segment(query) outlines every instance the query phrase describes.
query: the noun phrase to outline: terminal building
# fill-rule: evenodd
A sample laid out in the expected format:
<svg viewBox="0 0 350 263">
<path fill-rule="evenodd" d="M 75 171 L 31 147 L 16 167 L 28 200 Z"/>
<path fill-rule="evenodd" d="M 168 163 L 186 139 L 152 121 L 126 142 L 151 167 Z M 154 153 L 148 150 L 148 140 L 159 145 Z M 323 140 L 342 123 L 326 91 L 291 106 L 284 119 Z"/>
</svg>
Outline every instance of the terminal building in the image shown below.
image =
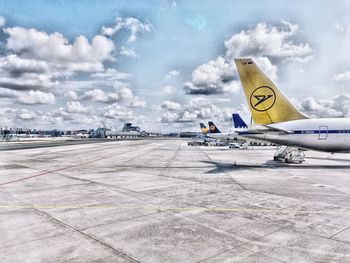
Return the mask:
<svg viewBox="0 0 350 263">
<path fill-rule="evenodd" d="M 122 132 L 139 132 L 140 134 L 141 130 L 140 127 L 136 126 L 133 126 L 132 123 L 125 123 L 123 127 Z"/>
<path fill-rule="evenodd" d="M 184 132 L 180 132 L 179 135 L 180 138 L 194 138 L 201 134 L 200 132 L 194 132 L 186 131 Z"/>
<path fill-rule="evenodd" d="M 121 131 L 114 130 L 108 129 L 105 130 L 105 137 L 108 138 L 130 138 L 141 137 L 142 135 L 140 127 L 136 126 L 133 126 L 132 123 L 125 123 Z"/>
</svg>

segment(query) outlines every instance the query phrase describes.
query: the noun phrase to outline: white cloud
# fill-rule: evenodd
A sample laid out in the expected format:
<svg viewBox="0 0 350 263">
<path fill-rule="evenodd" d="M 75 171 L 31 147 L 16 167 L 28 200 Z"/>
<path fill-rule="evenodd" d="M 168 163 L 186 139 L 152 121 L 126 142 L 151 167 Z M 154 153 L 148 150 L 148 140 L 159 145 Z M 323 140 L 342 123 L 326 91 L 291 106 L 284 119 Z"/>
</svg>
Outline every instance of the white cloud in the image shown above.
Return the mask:
<svg viewBox="0 0 350 263">
<path fill-rule="evenodd" d="M 106 92 L 103 90 L 99 89 L 95 89 L 87 91 L 80 97 L 85 100 L 90 100 L 98 102 L 109 103 L 121 103 L 127 106 L 134 107 L 141 107 L 145 105 L 144 101 L 140 100 L 135 96 L 133 94 L 132 90 L 128 87 L 120 87 L 122 88 L 117 88 L 115 92 Z M 123 84 L 120 83 L 115 86 L 117 87 L 121 85 L 125 85 L 125 83 Z"/>
<path fill-rule="evenodd" d="M 172 111 L 177 110 L 181 110 L 182 108 L 181 104 L 177 103 L 178 102 L 168 101 L 164 101 L 161 106 L 162 109 L 164 109 Z"/>
<path fill-rule="evenodd" d="M 19 119 L 26 120 L 30 120 L 35 118 L 37 116 L 34 113 L 26 110 L 23 110 L 17 114 L 17 116 Z"/>
<path fill-rule="evenodd" d="M 56 109 L 51 112 L 47 113 L 50 115 L 55 118 L 59 118 L 61 121 L 70 122 L 71 122 L 78 118 L 77 117 L 75 114 L 69 113 L 66 109 L 66 108 L 61 107 L 57 109 Z"/>
<path fill-rule="evenodd" d="M 1 16 L 0 17 L 0 27 L 4 27 L 6 22 L 5 18 Z"/>
<path fill-rule="evenodd" d="M 122 88 L 118 90 L 117 89 L 117 93 L 119 97 L 121 102 L 129 102 L 133 100 L 134 96 L 131 90 L 132 89 L 130 89 L 126 87 Z"/>
<path fill-rule="evenodd" d="M 339 23 L 341 22 L 336 22 L 334 25 L 336 31 L 342 34 L 349 34 L 350 32 L 350 26 L 349 24 Z"/>
<path fill-rule="evenodd" d="M 79 101 L 68 101 L 66 104 L 66 108 L 67 112 L 72 113 L 83 113 L 87 112 L 87 108 L 86 108 L 82 105 L 81 105 Z"/>
<path fill-rule="evenodd" d="M 135 117 L 134 113 L 126 107 L 114 104 L 103 108 L 87 108 L 75 101 L 73 102 L 68 102 L 66 107 L 57 108 L 51 111 L 47 110 L 43 111 L 33 111 L 21 109 L 9 108 L 0 108 L 0 116 L 3 126 L 14 127 L 45 128 L 53 128 L 64 127 L 64 129 L 95 128 L 104 126 L 110 119 L 110 124 L 115 125 L 125 121 L 129 121 L 140 120 L 142 116 Z"/>
<path fill-rule="evenodd" d="M 11 101 L 16 103 L 23 104 L 31 105 L 42 104 L 54 104 L 55 102 L 55 96 L 51 93 L 47 93 L 39 91 L 34 91 L 32 90 L 28 92 L 18 91 L 4 88 L 0 88 L 0 98 L 8 98 L 13 100 Z"/>
<path fill-rule="evenodd" d="M 59 85 L 59 81 L 51 81 L 53 80 L 49 76 L 45 74 L 27 73 L 23 73 L 22 75 L 14 78 L 15 77 L 10 76 L 0 77 L 0 87 L 9 88 L 9 89 L 18 90 L 37 90 L 42 89 L 46 90 L 51 89 L 58 86 Z"/>
<path fill-rule="evenodd" d="M 237 82 L 237 74 L 233 59 L 240 57 L 252 57 L 259 65 L 266 74 L 274 81 L 277 79 L 277 66 L 272 64 L 270 58 L 277 60 L 287 59 L 302 62 L 306 62 L 312 57 L 312 49 L 308 43 L 296 43 L 296 36 L 299 31 L 299 26 L 286 22 L 282 22 L 280 26 L 275 26 L 264 23 L 259 23 L 254 28 L 247 30 L 243 30 L 239 33 L 233 35 L 229 40 L 225 41 L 226 50 L 224 55 L 219 57 L 215 60 L 210 61 L 197 67 L 192 73 L 190 81 L 186 82 L 183 87 L 186 94 L 195 95 L 213 95 L 236 92 L 240 86 Z"/>
<path fill-rule="evenodd" d="M 135 97 L 130 103 L 128 106 L 128 107 L 133 108 L 142 108 L 146 107 L 147 103 L 145 102 L 147 101 L 141 100 Z"/>
<path fill-rule="evenodd" d="M 43 61 L 39 61 L 35 59 L 20 58 L 17 54 L 12 54 L 2 57 L 0 57 L 0 68 L 10 73 L 11 75 L 18 76 L 24 73 L 43 73 L 48 72 L 49 68 L 49 66 L 47 62 Z"/>
<path fill-rule="evenodd" d="M 225 45 L 227 49 L 226 57 L 231 59 L 239 57 L 254 56 L 263 56 L 281 58 L 305 57 L 312 54 L 312 50 L 309 44 L 295 43 L 294 38 L 300 30 L 298 25 L 286 22 L 282 22 L 279 26 L 275 26 L 264 23 L 258 23 L 254 28 L 247 30 L 243 30 L 239 33 L 232 36 L 229 40 L 225 41 Z"/>
<path fill-rule="evenodd" d="M 73 100 L 78 100 L 79 98 L 76 92 L 71 90 L 69 91 L 67 91 L 64 96 L 68 99 Z"/>
<path fill-rule="evenodd" d="M 102 34 L 110 37 L 122 30 L 130 31 L 130 35 L 128 39 L 128 42 L 134 42 L 136 41 L 139 34 L 141 34 L 151 32 L 152 28 L 151 24 L 147 22 L 142 22 L 136 18 L 132 17 L 117 17 L 115 23 L 112 27 L 102 27 Z"/>
<path fill-rule="evenodd" d="M 114 105 L 110 105 L 104 108 L 103 112 L 103 116 L 106 118 L 111 119 L 119 119 L 122 121 L 124 121 L 129 120 L 134 118 L 133 113 L 132 111 L 124 107 L 119 105 L 113 104 Z"/>
<path fill-rule="evenodd" d="M 167 87 L 166 85 L 163 89 L 163 93 L 168 94 L 173 94 L 174 92 L 174 90 L 172 86 L 167 85 Z"/>
<path fill-rule="evenodd" d="M 335 76 L 334 75 L 334 80 L 339 81 L 349 81 L 350 79 L 350 71 L 348 71 L 340 73 Z"/>
<path fill-rule="evenodd" d="M 232 117 L 232 113 L 236 112 L 243 113 L 244 117 L 248 115 L 248 108 L 242 104 L 239 109 L 228 107 L 217 106 L 212 100 L 207 97 L 201 97 L 194 97 L 184 105 L 180 105 L 180 107 L 171 107 L 170 102 L 166 105 L 162 104 L 160 108 L 166 111 L 162 115 L 160 122 L 167 123 L 175 123 L 192 122 L 196 122 L 200 120 L 213 120 L 221 122 L 226 121 L 231 121 Z"/>
<path fill-rule="evenodd" d="M 121 73 L 114 69 L 105 69 L 103 63 L 108 60 L 112 60 L 115 48 L 113 42 L 109 39 L 101 35 L 95 35 L 90 43 L 84 36 L 80 36 L 71 42 L 61 34 L 56 32 L 51 34 L 33 29 L 29 29 L 18 27 L 6 28 L 3 30 L 8 36 L 6 46 L 8 53 L 0 58 L 0 87 L 20 91 L 39 90 L 48 92 L 60 86 L 62 78 L 68 78 L 80 72 L 103 74 L 108 75 L 108 78 L 101 75 L 92 75 L 93 78 L 102 79 L 113 81 L 117 79 L 126 79 L 130 75 Z M 20 100 L 22 102 L 26 100 L 24 94 Z M 64 80 L 65 85 L 68 81 Z"/>
<path fill-rule="evenodd" d="M 182 113 L 180 117 L 177 121 L 178 122 L 192 122 L 198 120 L 198 117 L 196 113 L 192 113 L 186 110 L 183 112 Z"/>
<path fill-rule="evenodd" d="M 166 81 L 171 79 L 172 78 L 176 77 L 180 75 L 180 71 L 175 70 L 171 70 L 171 72 L 170 70 L 166 76 L 165 76 L 164 80 Z"/>
<path fill-rule="evenodd" d="M 299 108 L 301 111 L 311 117 L 350 117 L 350 94 L 341 94 L 332 98 L 324 100 L 317 100 L 311 97 L 306 98 L 300 103 Z"/>
<path fill-rule="evenodd" d="M 9 35 L 6 45 L 7 49 L 16 53 L 16 64 L 12 63 L 14 66 L 19 65 L 27 71 L 31 72 L 32 68 L 48 71 L 48 67 L 51 74 L 55 76 L 68 75 L 78 72 L 87 72 L 92 73 L 104 70 L 103 61 L 112 59 L 115 47 L 112 41 L 104 36 L 100 35 L 93 36 L 91 43 L 83 36 L 78 36 L 73 42 L 69 42 L 62 34 L 56 32 L 49 34 L 45 32 L 34 29 L 28 29 L 19 27 L 5 28 L 4 32 Z M 10 57 L 8 60 L 15 59 Z"/>
<path fill-rule="evenodd" d="M 49 127 L 56 128 L 61 124 L 61 118 L 52 116 L 50 112 L 46 111 L 33 111 L 25 109 L 17 109 L 12 107 L 10 108 L 0 108 L 0 117 L 2 121 L 2 126 L 12 127 L 35 128 L 41 129 L 45 127 Z"/>
<path fill-rule="evenodd" d="M 130 74 L 121 72 L 113 68 L 107 68 L 109 69 L 105 69 L 105 71 L 101 72 L 93 73 L 91 76 L 95 78 L 104 79 L 103 81 L 108 80 L 110 81 L 125 80 L 129 79 L 131 76 Z"/>
<path fill-rule="evenodd" d="M 234 69 L 233 64 L 227 63 L 223 57 L 219 56 L 216 60 L 213 60 L 205 64 L 201 65 L 192 72 L 192 76 L 190 81 L 184 84 L 184 89 L 187 94 L 191 94 L 193 95 L 200 94 L 204 95 L 221 94 L 225 92 L 234 92 L 236 86 L 230 86 L 233 79 L 234 73 Z"/>
<path fill-rule="evenodd" d="M 87 62 L 98 63 L 109 58 L 115 47 L 111 40 L 101 35 L 96 35 L 92 40 L 91 45 L 89 42 L 84 36 L 79 36 L 71 43 L 61 34 L 56 32 L 51 34 L 33 29 L 27 29 L 19 27 L 15 27 L 11 28 L 7 28 L 3 31 L 9 35 L 6 46 L 7 48 L 28 58 L 39 59 L 45 61 L 67 63 L 72 63 L 76 62 L 80 63 Z"/>
<path fill-rule="evenodd" d="M 278 68 L 277 66 L 272 64 L 270 60 L 266 57 L 253 57 L 254 60 L 257 64 L 262 70 L 272 81 L 276 81 L 278 78 Z"/>
<path fill-rule="evenodd" d="M 33 120 L 37 118 L 37 114 L 35 112 L 24 109 L 5 108 L 1 108 L 0 111 L 0 116 L 2 120 L 3 125 L 7 125 L 11 127 L 12 126 L 14 122 L 21 123 L 22 125 L 21 127 L 23 127 L 23 123 L 29 121 Z"/>
<path fill-rule="evenodd" d="M 222 80 L 222 76 L 227 76 L 228 78 L 232 78 L 232 74 L 233 70 L 231 69 L 229 64 L 225 62 L 224 58 L 220 57 L 219 56 L 216 60 L 212 61 L 209 62 L 200 66 L 193 71 L 192 76 L 192 80 L 195 85 L 207 84 L 214 84 Z"/>
<path fill-rule="evenodd" d="M 124 46 L 122 46 L 121 49 L 120 54 L 123 55 L 130 57 L 137 58 L 139 57 L 133 49 L 128 48 Z"/>
<path fill-rule="evenodd" d="M 37 104 L 54 104 L 55 102 L 55 96 L 51 93 L 45 93 L 41 91 L 36 91 L 30 90 L 32 91 L 21 93 L 19 94 L 18 98 L 18 102 L 22 104 L 28 104 L 32 105 Z"/>
<path fill-rule="evenodd" d="M 4 88 L 0 88 L 0 98 L 14 98 L 18 97 L 19 92 L 14 90 Z"/>
<path fill-rule="evenodd" d="M 179 118 L 179 114 L 174 112 L 170 112 L 168 111 L 164 113 L 163 114 L 161 118 L 160 122 L 165 123 L 170 123 L 177 122 L 177 121 Z"/>
<path fill-rule="evenodd" d="M 51 111 L 21 111 L 15 108 L 2 119 L 4 124 L 23 126 L 18 120 L 26 120 L 34 127 L 60 127 L 99 126 L 105 119 L 112 119 L 125 120 L 133 117 L 133 112 L 129 109 L 134 108 L 146 107 L 146 102 L 134 95 L 128 83 L 123 82 L 133 77 L 129 74 L 121 72 L 114 68 L 105 68 L 105 62 L 115 60 L 115 46 L 110 38 L 100 35 L 93 36 L 90 42 L 85 36 L 79 36 L 72 40 L 68 39 L 60 33 L 48 33 L 34 29 L 27 29 L 19 27 L 4 28 L 7 39 L 4 50 L 8 52 L 0 57 L 0 96 L 6 106 L 9 100 L 15 103 L 30 105 L 49 104 L 54 104 L 56 100 L 55 93 L 59 100 L 68 100 L 65 107 L 61 107 Z M 79 99 L 85 99 L 112 104 L 116 103 L 126 109 L 117 113 L 117 108 L 108 108 L 105 115 L 104 109 L 86 107 L 80 103 Z M 134 56 L 131 49 L 125 47 L 120 50 L 126 55 Z M 129 28 L 134 37 L 143 32 Z M 81 73 L 91 73 L 86 75 Z"/>
<path fill-rule="evenodd" d="M 82 99 L 95 101 L 98 102 L 111 103 L 116 102 L 120 99 L 119 98 L 118 94 L 112 93 L 108 94 L 102 90 L 100 89 L 94 89 L 92 90 L 86 91 L 82 97 Z"/>
</svg>

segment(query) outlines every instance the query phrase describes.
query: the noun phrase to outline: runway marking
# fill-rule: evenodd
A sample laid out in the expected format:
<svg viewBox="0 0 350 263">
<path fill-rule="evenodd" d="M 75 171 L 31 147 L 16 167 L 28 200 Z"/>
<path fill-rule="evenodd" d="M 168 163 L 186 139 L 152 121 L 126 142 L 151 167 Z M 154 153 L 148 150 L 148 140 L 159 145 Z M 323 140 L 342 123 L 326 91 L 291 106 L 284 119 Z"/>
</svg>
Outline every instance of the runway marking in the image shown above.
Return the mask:
<svg viewBox="0 0 350 263">
<path fill-rule="evenodd" d="M 77 164 L 67 166 L 51 170 L 44 171 L 38 174 L 33 175 L 6 182 L 2 183 L 0 183 L 0 187 L 6 185 L 22 181 L 45 175 L 54 173 L 66 170 L 77 167 L 87 164 L 91 163 L 105 159 L 114 157 L 114 155 L 106 155 L 98 158 L 87 161 Z M 120 153 L 118 154 L 123 154 L 128 153 L 133 151 L 134 150 L 129 150 L 131 151 L 128 151 Z"/>
<path fill-rule="evenodd" d="M 45 171 L 41 173 L 30 176 L 29 176 L 14 180 L 3 183 L 0 184 L 0 186 L 2 186 L 14 183 L 41 176 L 57 172 L 66 170 L 83 165 L 101 160 L 112 156 L 104 156 L 102 157 L 87 161 L 81 163 L 63 167 L 52 170 Z"/>
<path fill-rule="evenodd" d="M 81 205 L 0 205 L 0 209 L 12 208 L 21 209 L 128 209 L 148 209 L 166 211 L 193 211 L 216 212 L 246 212 L 250 213 L 257 212 L 270 212 L 293 213 L 299 213 L 322 214 L 350 214 L 350 210 L 337 211 L 327 210 L 295 210 L 285 209 L 247 208 L 227 208 L 223 207 L 213 208 L 191 207 L 175 207 L 144 205 Z"/>
</svg>

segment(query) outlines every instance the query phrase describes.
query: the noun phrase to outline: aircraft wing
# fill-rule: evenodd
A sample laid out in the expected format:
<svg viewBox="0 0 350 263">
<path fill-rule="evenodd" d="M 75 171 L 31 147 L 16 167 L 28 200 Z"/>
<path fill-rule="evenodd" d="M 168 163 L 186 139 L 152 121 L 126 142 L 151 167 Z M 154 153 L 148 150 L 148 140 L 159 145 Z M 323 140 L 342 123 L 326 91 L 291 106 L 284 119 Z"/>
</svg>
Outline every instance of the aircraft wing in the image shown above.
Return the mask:
<svg viewBox="0 0 350 263">
<path fill-rule="evenodd" d="M 248 129 L 243 130 L 238 132 L 238 134 L 244 136 L 244 135 L 255 134 L 290 134 L 294 133 L 292 131 L 288 131 L 283 129 L 274 127 L 270 125 L 249 125 Z"/>
<path fill-rule="evenodd" d="M 294 132 L 295 131 L 290 131 L 280 128 L 270 125 L 266 125 L 267 128 L 268 126 L 269 130 L 274 131 L 278 131 L 282 133 L 283 134 L 293 134 Z"/>
</svg>

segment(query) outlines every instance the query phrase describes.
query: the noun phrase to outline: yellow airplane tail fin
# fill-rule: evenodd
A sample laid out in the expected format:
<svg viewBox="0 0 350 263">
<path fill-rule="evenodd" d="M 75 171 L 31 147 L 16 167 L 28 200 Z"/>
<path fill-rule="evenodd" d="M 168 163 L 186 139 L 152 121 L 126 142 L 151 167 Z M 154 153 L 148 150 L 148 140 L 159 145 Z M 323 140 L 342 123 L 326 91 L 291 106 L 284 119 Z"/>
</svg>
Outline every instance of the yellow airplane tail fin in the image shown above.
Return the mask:
<svg viewBox="0 0 350 263">
<path fill-rule="evenodd" d="M 264 73 L 254 62 L 252 59 L 235 59 L 235 61 L 242 84 L 253 119 L 255 123 L 265 125 L 279 122 L 283 122 L 300 119 L 304 119 L 308 118 L 298 111 L 278 88 Z"/>
<path fill-rule="evenodd" d="M 209 128 L 208 128 L 202 123 L 200 123 L 200 127 L 203 134 L 205 134 L 205 135 L 209 133 Z"/>
</svg>

